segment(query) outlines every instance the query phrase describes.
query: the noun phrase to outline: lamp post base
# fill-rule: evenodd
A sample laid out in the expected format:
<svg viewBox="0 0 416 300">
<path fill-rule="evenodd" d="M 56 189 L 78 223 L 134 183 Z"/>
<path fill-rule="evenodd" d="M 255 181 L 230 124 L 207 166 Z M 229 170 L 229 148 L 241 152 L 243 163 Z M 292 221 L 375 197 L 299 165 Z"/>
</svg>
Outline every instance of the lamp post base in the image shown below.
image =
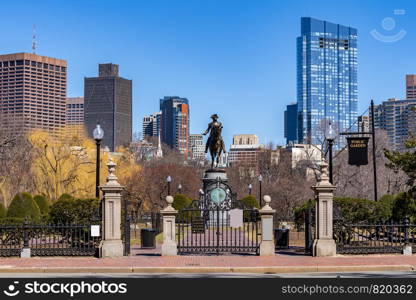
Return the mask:
<svg viewBox="0 0 416 300">
<path fill-rule="evenodd" d="M 410 244 L 406 244 L 403 248 L 403 255 L 410 256 L 413 254 L 412 251 L 412 246 Z"/>
<path fill-rule="evenodd" d="M 23 258 L 30 258 L 31 256 L 31 249 L 29 248 L 23 248 L 21 251 L 20 257 Z"/>
<path fill-rule="evenodd" d="M 165 242 L 162 244 L 161 251 L 161 255 L 164 256 L 177 256 L 177 244 L 173 242 Z"/>
<path fill-rule="evenodd" d="M 270 256 L 275 255 L 275 246 L 273 241 L 262 241 L 260 244 L 260 256 Z"/>
<path fill-rule="evenodd" d="M 108 257 L 122 257 L 124 253 L 124 249 L 123 244 L 121 240 L 105 240 L 101 242 L 100 249 L 100 256 L 101 258 Z"/>
<path fill-rule="evenodd" d="M 331 239 L 317 239 L 314 241 L 313 248 L 313 256 L 319 257 L 334 256 L 336 255 L 336 245 L 335 240 Z"/>
</svg>

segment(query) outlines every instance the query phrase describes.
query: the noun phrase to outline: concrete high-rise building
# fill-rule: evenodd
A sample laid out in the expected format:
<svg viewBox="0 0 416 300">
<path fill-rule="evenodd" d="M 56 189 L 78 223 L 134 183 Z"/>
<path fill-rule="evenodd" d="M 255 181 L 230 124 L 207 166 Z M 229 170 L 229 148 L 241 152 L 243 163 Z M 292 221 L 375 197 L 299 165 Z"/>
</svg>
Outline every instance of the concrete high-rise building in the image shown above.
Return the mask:
<svg viewBox="0 0 416 300">
<path fill-rule="evenodd" d="M 382 104 L 375 106 L 374 121 L 376 129 L 381 129 L 386 130 L 390 146 L 395 150 L 405 150 L 404 142 L 409 138 L 409 132 L 416 133 L 416 116 L 414 110 L 416 107 L 416 99 L 398 100 L 393 98 L 383 102 Z M 371 122 L 371 117 L 368 121 Z"/>
<path fill-rule="evenodd" d="M 305 144 L 292 144 L 280 149 L 280 155 L 289 155 L 289 159 L 291 160 L 292 168 L 297 168 L 302 162 L 306 162 L 306 171 L 305 175 L 308 180 L 316 179 L 317 166 L 321 163 L 322 159 L 322 151 L 321 146 L 317 145 Z M 311 167 L 310 165 L 314 166 L 316 167 Z"/>
<path fill-rule="evenodd" d="M 370 121 L 369 116 L 365 115 L 358 117 L 358 127 L 357 125 L 358 132 L 370 132 Z"/>
<path fill-rule="evenodd" d="M 160 122 L 162 142 L 177 150 L 184 155 L 186 160 L 188 158 L 189 150 L 189 103 L 188 99 L 175 96 L 168 96 L 160 100 L 161 122 Z"/>
<path fill-rule="evenodd" d="M 160 131 L 160 126 L 161 114 L 160 112 L 149 115 L 145 116 L 144 117 L 142 123 L 142 138 L 146 140 L 147 137 L 158 136 Z"/>
<path fill-rule="evenodd" d="M 406 75 L 406 99 L 416 99 L 416 75 L 410 74 L 411 75 Z"/>
<path fill-rule="evenodd" d="M 287 144 L 292 143 L 296 143 L 298 138 L 297 133 L 297 119 L 298 115 L 297 108 L 297 104 L 295 103 L 293 104 L 287 105 L 287 109 L 284 113 L 284 137 L 286 138 L 286 142 Z"/>
<path fill-rule="evenodd" d="M 253 134 L 239 134 L 233 136 L 233 140 L 232 144 L 228 153 L 228 164 L 231 165 L 238 163 L 246 166 L 253 167 L 257 167 L 259 159 L 259 154 L 262 149 L 262 145 L 259 144 L 259 140 L 257 135 Z"/>
<path fill-rule="evenodd" d="M 114 151 L 120 146 L 128 146 L 132 140 L 132 81 L 119 77 L 118 69 L 118 65 L 110 63 L 108 64 L 99 64 L 99 77 L 84 78 L 84 97 L 85 123 L 88 134 L 92 136 L 92 133 L 98 122 L 104 130 L 104 137 L 101 145 L 109 147 L 110 151 Z"/>
<path fill-rule="evenodd" d="M 301 22 L 301 36 L 297 38 L 297 94 L 298 116 L 298 142 L 305 144 L 320 144 L 324 138 L 322 134 L 327 128 L 320 128 L 331 122 L 341 131 L 356 131 L 357 109 L 357 29 L 307 17 L 302 17 Z"/>
<path fill-rule="evenodd" d="M 66 98 L 66 126 L 68 131 L 78 134 L 84 133 L 84 98 L 82 97 L 68 97 L 70 98 Z"/>
<path fill-rule="evenodd" d="M 190 143 L 189 147 L 190 153 L 190 158 L 194 160 L 203 161 L 205 158 L 205 147 L 202 134 L 190 134 L 189 139 Z"/>
<path fill-rule="evenodd" d="M 15 54 L 0 55 L 0 125 L 10 133 L 15 134 L 25 132 L 31 129 L 40 129 L 52 132 L 57 132 L 65 126 L 66 117 L 65 110 L 67 78 L 67 61 L 28 53 L 17 53 Z"/>
</svg>

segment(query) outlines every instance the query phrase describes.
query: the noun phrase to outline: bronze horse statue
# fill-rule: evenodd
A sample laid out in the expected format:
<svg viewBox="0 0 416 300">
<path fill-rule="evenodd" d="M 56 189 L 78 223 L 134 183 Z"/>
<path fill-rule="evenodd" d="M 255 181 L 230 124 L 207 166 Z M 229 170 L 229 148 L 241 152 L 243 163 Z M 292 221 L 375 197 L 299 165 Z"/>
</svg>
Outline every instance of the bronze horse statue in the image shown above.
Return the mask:
<svg viewBox="0 0 416 300">
<path fill-rule="evenodd" d="M 209 148 L 211 159 L 211 169 L 215 168 L 214 167 L 214 163 L 216 163 L 216 167 L 218 166 L 220 157 L 221 157 L 222 153 L 226 153 L 225 146 L 221 135 L 223 127 L 221 123 L 217 121 L 218 119 L 218 115 L 214 113 L 211 117 L 213 121 L 209 123 L 208 128 L 203 134 L 204 136 L 210 132 L 209 138 L 208 139 L 206 145 L 205 153 L 207 153 Z"/>
</svg>

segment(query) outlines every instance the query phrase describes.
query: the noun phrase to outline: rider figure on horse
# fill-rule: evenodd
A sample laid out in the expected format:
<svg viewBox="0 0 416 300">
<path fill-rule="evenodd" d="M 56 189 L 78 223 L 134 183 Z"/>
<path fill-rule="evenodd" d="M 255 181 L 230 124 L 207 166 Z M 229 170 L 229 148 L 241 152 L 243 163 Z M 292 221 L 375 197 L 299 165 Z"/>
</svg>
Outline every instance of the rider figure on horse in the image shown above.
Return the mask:
<svg viewBox="0 0 416 300">
<path fill-rule="evenodd" d="M 221 157 L 221 152 L 226 153 L 224 141 L 223 140 L 221 134 L 223 126 L 222 126 L 221 122 L 218 122 L 218 115 L 214 113 L 211 117 L 213 121 L 212 122 L 208 124 L 208 128 L 207 129 L 203 134 L 204 135 L 208 134 L 209 131 L 211 133 L 210 134 L 206 144 L 205 153 L 207 153 L 209 148 L 211 153 L 212 161 L 212 167 L 214 162 L 215 157 L 218 165 L 219 159 L 220 155 Z"/>
</svg>

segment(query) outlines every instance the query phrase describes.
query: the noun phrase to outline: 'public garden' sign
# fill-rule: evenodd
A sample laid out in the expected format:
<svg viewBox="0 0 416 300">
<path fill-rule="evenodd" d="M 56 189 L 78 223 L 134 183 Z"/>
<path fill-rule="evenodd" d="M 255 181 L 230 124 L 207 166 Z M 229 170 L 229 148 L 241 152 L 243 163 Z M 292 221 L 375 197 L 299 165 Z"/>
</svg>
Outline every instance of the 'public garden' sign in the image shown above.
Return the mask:
<svg viewBox="0 0 416 300">
<path fill-rule="evenodd" d="M 368 163 L 368 145 L 369 137 L 347 137 L 348 147 L 349 152 L 348 153 L 348 164 L 358 166 L 363 165 L 367 165 Z"/>
</svg>

